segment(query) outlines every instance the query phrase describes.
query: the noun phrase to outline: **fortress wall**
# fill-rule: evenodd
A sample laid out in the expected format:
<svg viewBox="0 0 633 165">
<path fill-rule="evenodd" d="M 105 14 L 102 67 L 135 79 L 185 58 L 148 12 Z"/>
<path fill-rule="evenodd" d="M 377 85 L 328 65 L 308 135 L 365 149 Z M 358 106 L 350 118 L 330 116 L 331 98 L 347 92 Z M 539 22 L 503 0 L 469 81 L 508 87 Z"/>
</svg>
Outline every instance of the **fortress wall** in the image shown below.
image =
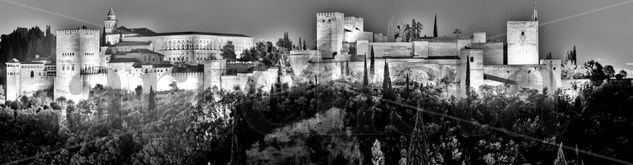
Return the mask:
<svg viewBox="0 0 633 165">
<path fill-rule="evenodd" d="M 254 81 L 255 79 L 256 85 L 255 83 L 256 88 L 260 88 L 264 91 L 266 92 L 270 91 L 270 89 L 277 81 L 278 73 L 278 69 L 276 68 L 271 68 L 264 71 L 257 71 L 253 72 L 252 77 Z"/>
<path fill-rule="evenodd" d="M 472 48 L 476 48 L 483 49 L 484 51 L 484 64 L 487 65 L 502 65 L 504 61 L 504 46 L 503 42 L 490 42 L 488 43 L 483 43 L 473 44 Z"/>
<path fill-rule="evenodd" d="M 549 74 L 545 73 L 549 71 L 545 65 L 485 65 L 484 68 L 485 79 L 487 79 L 483 82 L 487 85 L 495 85 L 506 84 L 511 86 L 511 89 L 519 89 L 524 88 L 542 90 L 545 85 L 545 80 Z"/>
<path fill-rule="evenodd" d="M 289 60 L 292 70 L 296 76 L 301 74 L 309 67 L 310 63 L 309 63 L 311 58 L 310 55 L 302 54 L 300 55 L 289 55 Z"/>
<path fill-rule="evenodd" d="M 456 56 L 458 55 L 457 50 L 457 43 L 453 42 L 429 42 L 429 57 L 446 56 Z"/>
<path fill-rule="evenodd" d="M 165 79 L 166 81 L 159 81 L 158 88 L 162 90 L 171 90 L 171 88 L 169 85 L 175 81 L 178 88 L 182 90 L 191 90 L 196 91 L 202 89 L 203 89 L 203 77 L 204 77 L 202 72 L 193 72 L 189 73 L 172 73 L 173 79 L 173 81 L 168 81 L 172 79 Z M 162 77 L 165 77 L 169 75 L 166 75 Z"/>
<path fill-rule="evenodd" d="M 370 46 L 373 46 L 375 58 L 390 57 L 409 57 L 413 56 L 413 45 L 412 43 L 404 42 L 372 42 L 374 43 L 369 43 Z"/>
<path fill-rule="evenodd" d="M 414 41 L 413 43 L 414 55 L 415 57 L 428 58 L 429 56 L 429 42 L 427 41 Z"/>
<path fill-rule="evenodd" d="M 48 76 L 36 76 L 32 78 L 30 76 L 29 74 L 22 74 L 20 82 L 22 84 L 19 92 L 19 94 L 24 95 L 30 95 L 39 90 L 53 89 L 54 79 L 54 77 Z"/>
<path fill-rule="evenodd" d="M 96 74 L 82 75 L 82 78 L 84 82 L 87 82 L 87 84 L 85 84 L 91 88 L 93 88 L 98 84 L 100 84 L 104 86 L 108 86 L 108 78 L 106 73 L 99 73 L 101 74 Z"/>
<path fill-rule="evenodd" d="M 367 40 L 360 40 L 356 41 L 356 55 L 361 56 L 365 56 L 365 54 L 368 58 L 371 54 L 371 51 L 369 45 L 369 41 Z"/>
<path fill-rule="evenodd" d="M 221 84 L 219 88 L 222 89 L 230 91 L 232 91 L 237 88 L 242 91 L 246 91 L 247 86 L 248 78 L 250 75 L 251 74 L 239 74 L 237 75 L 229 75 L 221 76 Z"/>
<path fill-rule="evenodd" d="M 229 74 L 232 73 L 244 73 L 249 71 L 257 66 L 259 62 L 227 62 L 226 65 L 226 69 Z"/>
</svg>

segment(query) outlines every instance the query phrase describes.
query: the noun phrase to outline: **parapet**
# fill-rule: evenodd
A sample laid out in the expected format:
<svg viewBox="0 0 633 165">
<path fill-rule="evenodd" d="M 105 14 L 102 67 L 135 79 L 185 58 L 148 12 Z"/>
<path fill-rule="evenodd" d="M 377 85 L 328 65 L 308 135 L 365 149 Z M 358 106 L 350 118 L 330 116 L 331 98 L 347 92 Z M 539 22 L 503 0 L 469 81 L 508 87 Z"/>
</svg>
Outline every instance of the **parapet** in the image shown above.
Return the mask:
<svg viewBox="0 0 633 165">
<path fill-rule="evenodd" d="M 344 17 L 344 14 L 340 12 L 327 12 L 323 13 L 317 13 L 317 17 Z"/>
<path fill-rule="evenodd" d="M 363 21 L 363 18 L 361 17 L 348 16 L 343 18 L 345 19 L 343 20 L 348 21 Z"/>
<path fill-rule="evenodd" d="M 100 33 L 100 31 L 99 30 L 87 29 L 74 29 L 70 30 L 57 30 L 57 35 L 64 34 L 68 34 L 66 35 L 80 33 L 95 34 L 99 35 Z"/>
</svg>

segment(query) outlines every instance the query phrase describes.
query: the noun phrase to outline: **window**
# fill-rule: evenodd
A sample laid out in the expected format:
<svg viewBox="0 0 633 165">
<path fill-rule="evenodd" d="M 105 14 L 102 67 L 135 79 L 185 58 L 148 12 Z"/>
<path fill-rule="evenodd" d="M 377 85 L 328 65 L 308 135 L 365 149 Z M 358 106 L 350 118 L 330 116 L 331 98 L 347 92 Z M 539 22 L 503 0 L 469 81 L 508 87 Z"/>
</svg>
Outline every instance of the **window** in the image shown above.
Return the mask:
<svg viewBox="0 0 633 165">
<path fill-rule="evenodd" d="M 34 72 L 33 71 L 29 72 L 31 73 L 30 76 L 32 79 L 34 76 Z"/>
<path fill-rule="evenodd" d="M 474 62 L 474 57 L 470 57 L 470 62 Z"/>
</svg>

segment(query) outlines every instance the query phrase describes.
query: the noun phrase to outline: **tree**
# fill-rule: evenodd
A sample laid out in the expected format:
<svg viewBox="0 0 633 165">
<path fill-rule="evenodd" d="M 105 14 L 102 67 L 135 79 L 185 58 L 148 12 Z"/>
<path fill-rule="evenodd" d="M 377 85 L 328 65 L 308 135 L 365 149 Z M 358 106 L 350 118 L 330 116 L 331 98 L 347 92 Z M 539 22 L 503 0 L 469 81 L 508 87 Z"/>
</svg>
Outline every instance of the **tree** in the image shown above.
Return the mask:
<svg viewBox="0 0 633 165">
<path fill-rule="evenodd" d="M 615 75 L 615 71 L 613 67 L 614 66 L 608 65 L 606 65 L 603 69 L 603 71 L 607 79 L 610 79 L 614 77 Z"/>
<path fill-rule="evenodd" d="M 618 79 L 622 79 L 627 77 L 627 72 L 623 70 L 620 70 L 618 74 L 615 75 L 615 78 Z"/>
<path fill-rule="evenodd" d="M 368 86 L 369 82 L 368 81 L 367 61 L 366 59 L 364 62 L 364 71 L 363 84 L 364 86 Z"/>
<path fill-rule="evenodd" d="M 458 37 L 459 39 L 459 36 L 462 32 L 462 30 L 460 29 L 455 29 L 453 32 L 454 35 L 455 33 L 457 39 Z"/>
<path fill-rule="evenodd" d="M 437 14 L 435 14 L 434 22 L 433 37 L 438 37 L 437 21 Z"/>
<path fill-rule="evenodd" d="M 259 61 L 260 54 L 259 53 L 255 48 L 251 48 L 243 51 L 242 52 L 240 56 L 240 61 L 246 61 L 244 62 L 251 61 Z"/>
<path fill-rule="evenodd" d="M 370 74 L 373 75 L 374 75 L 375 71 L 375 55 L 373 46 L 369 47 L 371 48 L 370 63 Z"/>
<path fill-rule="evenodd" d="M 389 67 L 387 61 L 385 61 L 384 69 L 383 84 L 383 98 L 388 99 L 392 99 L 394 98 L 393 95 L 391 80 L 389 71 Z"/>
<path fill-rule="evenodd" d="M 572 50 L 568 51 L 567 50 L 566 56 L 563 61 L 564 65 L 565 63 L 569 63 L 575 65 L 577 64 L 577 60 L 576 56 L 577 58 L 576 51 L 576 46 L 574 46 Z"/>
<path fill-rule="evenodd" d="M 606 74 L 604 73 L 604 69 L 601 64 L 592 60 L 590 60 L 584 64 L 584 68 L 586 69 L 588 73 L 587 74 L 592 83 L 597 86 L 601 85 L 606 78 Z"/>
<path fill-rule="evenodd" d="M 141 85 L 138 85 L 135 89 L 136 97 L 139 101 L 140 100 L 142 96 L 143 92 L 143 89 Z"/>
<path fill-rule="evenodd" d="M 546 55 L 546 59 L 552 59 L 552 53 L 550 52 Z"/>
<path fill-rule="evenodd" d="M 279 39 L 276 44 L 276 46 L 283 49 L 283 51 L 287 52 L 291 50 L 292 50 L 292 46 L 293 44 L 291 40 L 290 41 L 288 32 L 285 32 L 283 38 L 279 38 Z"/>
<path fill-rule="evenodd" d="M 303 50 L 307 50 L 307 45 L 305 40 L 303 40 Z"/>
<path fill-rule="evenodd" d="M 420 37 L 421 32 L 422 34 L 423 26 L 421 22 L 416 22 L 415 19 L 412 19 L 411 30 L 411 36 L 409 41 L 411 41 Z"/>
<path fill-rule="evenodd" d="M 232 42 L 233 41 L 228 41 L 222 48 L 220 51 L 221 51 L 221 54 L 222 58 L 227 60 L 228 61 L 234 61 L 236 60 L 235 47 Z"/>
<path fill-rule="evenodd" d="M 148 97 L 149 98 L 148 101 L 148 111 L 153 111 L 156 107 L 156 100 L 155 95 L 156 95 L 154 91 L 152 86 L 150 86 L 150 89 Z"/>
<path fill-rule="evenodd" d="M 418 104 L 418 109 L 416 112 L 414 129 L 412 133 L 411 138 L 409 145 L 409 150 L 407 158 L 408 164 L 412 165 L 417 164 L 428 164 L 429 162 L 426 151 L 426 136 L 424 132 L 425 128 L 423 120 L 423 112 L 419 108 L 419 102 Z"/>
<path fill-rule="evenodd" d="M 302 49 L 303 45 L 302 44 L 302 40 L 300 36 L 298 41 L 299 42 L 298 45 L 297 49 L 298 48 L 300 51 Z"/>
</svg>

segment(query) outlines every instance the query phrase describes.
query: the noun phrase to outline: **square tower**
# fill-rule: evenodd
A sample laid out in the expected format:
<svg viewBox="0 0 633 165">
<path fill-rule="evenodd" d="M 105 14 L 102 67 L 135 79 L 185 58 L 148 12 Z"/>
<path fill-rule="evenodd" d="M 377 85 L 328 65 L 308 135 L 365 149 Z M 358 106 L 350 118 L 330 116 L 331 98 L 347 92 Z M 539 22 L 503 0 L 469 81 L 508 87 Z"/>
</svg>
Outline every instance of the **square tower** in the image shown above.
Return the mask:
<svg viewBox="0 0 633 165">
<path fill-rule="evenodd" d="M 101 64 L 100 57 L 100 31 L 87 29 L 79 29 L 75 30 L 61 30 L 57 31 L 56 45 L 56 76 L 54 82 L 54 98 L 63 97 L 76 101 L 87 98 L 90 88 L 90 84 L 95 84 L 88 81 L 92 80 L 84 78 L 83 75 L 94 74 L 98 73 Z"/>
<path fill-rule="evenodd" d="M 344 13 L 335 12 L 333 13 L 317 13 L 317 49 L 322 54 L 322 58 L 329 59 L 333 59 L 337 55 L 341 55 L 341 50 L 343 46 L 344 34 Z"/>
<path fill-rule="evenodd" d="M 539 53 L 538 28 L 539 22 L 534 20 L 535 21 L 507 21 L 507 32 L 508 54 L 507 61 L 509 65 L 521 65 L 538 64 L 539 60 Z"/>
</svg>

